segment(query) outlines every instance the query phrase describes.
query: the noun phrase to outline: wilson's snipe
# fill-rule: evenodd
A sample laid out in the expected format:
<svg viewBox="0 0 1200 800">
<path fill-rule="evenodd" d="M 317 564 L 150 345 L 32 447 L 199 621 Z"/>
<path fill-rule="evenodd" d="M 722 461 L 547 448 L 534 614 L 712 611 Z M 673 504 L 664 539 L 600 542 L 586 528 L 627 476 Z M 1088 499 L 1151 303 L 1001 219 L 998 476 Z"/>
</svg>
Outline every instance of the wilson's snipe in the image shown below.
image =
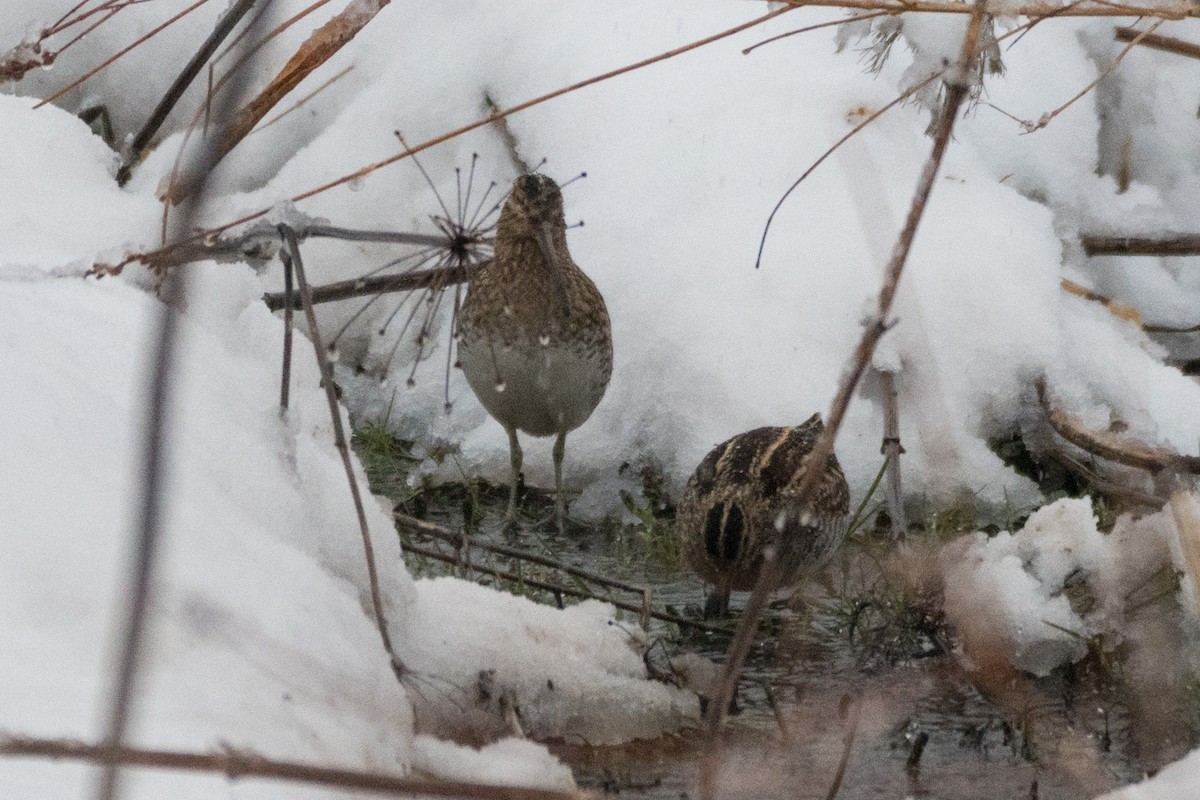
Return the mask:
<svg viewBox="0 0 1200 800">
<path fill-rule="evenodd" d="M 677 510 L 677 530 L 691 566 L 715 589 L 706 602 L 705 616 L 727 613 L 730 590 L 751 590 L 757 580 L 767 545 L 788 543 L 780 552 L 785 557 L 783 584 L 796 583 L 804 573 L 820 565 L 838 549 L 845 534 L 849 499 L 847 483 L 835 456 L 831 454 L 820 479 L 807 502 L 801 502 L 794 493 L 823 424 L 820 414 L 815 414 L 799 427 L 762 427 L 736 436 L 712 448 L 691 476 Z"/>
<path fill-rule="evenodd" d="M 611 324 L 603 298 L 588 276 L 574 263 L 567 248 L 562 193 L 555 182 L 542 174 L 518 176 L 498 220 L 493 263 L 473 277 L 458 317 L 459 360 L 471 387 L 488 412 L 503 425 L 509 436 L 512 480 L 506 521 L 514 520 L 522 457 L 517 430 L 536 436 L 555 436 L 554 457 L 557 521 L 561 531 L 563 522 L 562 462 L 567 432 L 584 423 L 605 393 L 612 369 Z"/>
</svg>

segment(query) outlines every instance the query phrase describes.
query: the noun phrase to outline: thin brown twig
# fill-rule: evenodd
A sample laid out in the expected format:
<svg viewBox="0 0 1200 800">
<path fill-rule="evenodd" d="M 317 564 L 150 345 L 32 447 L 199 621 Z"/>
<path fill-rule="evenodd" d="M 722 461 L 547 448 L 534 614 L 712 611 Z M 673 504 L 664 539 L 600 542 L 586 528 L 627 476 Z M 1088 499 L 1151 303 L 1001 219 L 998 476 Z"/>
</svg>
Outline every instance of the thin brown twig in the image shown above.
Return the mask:
<svg viewBox="0 0 1200 800">
<path fill-rule="evenodd" d="M 155 28 L 143 35 L 121 50 L 67 85 L 35 105 L 35 109 L 52 102 L 83 83 L 119 59 L 207 2 L 209 0 L 197 0 L 193 4 L 185 8 Z"/>
<path fill-rule="evenodd" d="M 1162 35 L 1145 33 L 1130 27 L 1117 27 L 1115 31 L 1115 38 L 1119 41 L 1129 42 L 1148 48 L 1172 53 L 1192 58 L 1200 59 L 1200 45 L 1177 38 Z"/>
<path fill-rule="evenodd" d="M 66 42 L 54 52 L 53 57 L 49 59 L 49 64 L 58 59 L 58 56 L 69 49 L 94 31 L 117 15 L 125 6 L 111 9 L 106 15 L 105 15 L 70 39 Z"/>
<path fill-rule="evenodd" d="M 820 480 L 852 397 L 878 343 L 890 326 L 888 321 L 901 276 L 948 144 L 959 110 L 971 87 L 972 66 L 979 56 L 977 50 L 987 0 L 980 0 L 970 6 L 971 14 L 959 59 L 947 76 L 944 104 L 934 135 L 932 151 L 920 177 L 906 221 L 885 271 L 875 319 L 867 325 L 832 404 L 826 425 L 814 446 L 795 494 L 797 498 L 807 498 Z M 727 652 L 719 689 L 706 717 L 707 751 L 701 762 L 700 794 L 703 800 L 715 800 L 720 762 L 720 737 L 725 713 L 735 693 L 739 675 L 770 593 L 779 583 L 782 557 L 777 548 L 771 548 L 766 555 L 757 581 Z"/>
<path fill-rule="evenodd" d="M 95 745 L 76 740 L 0 735 L 0 755 L 75 760 L 105 765 L 124 766 L 221 774 L 232 780 L 252 778 L 284 781 L 401 796 L 421 796 L 475 800 L 583 800 L 586 796 L 578 792 L 471 783 L 448 780 L 427 780 L 339 767 L 331 767 L 270 759 L 251 751 L 228 748 L 215 753 L 200 753 L 120 746 Z"/>
<path fill-rule="evenodd" d="M 1156 473 L 1165 470 L 1200 474 L 1200 456 L 1187 456 L 1112 433 L 1089 430 L 1080 420 L 1069 413 L 1051 399 L 1044 378 L 1039 378 L 1035 385 L 1039 401 L 1052 428 L 1066 440 L 1092 454 L 1108 460 Z"/>
<path fill-rule="evenodd" d="M 1075 0 L 1075 1 L 1054 11 L 1054 12 L 1039 17 L 1020 27 L 1024 28 L 1009 46 L 1010 51 L 1027 34 L 1035 27 L 1042 22 L 1065 14 L 1068 10 L 1077 7 L 1087 0 Z"/>
<path fill-rule="evenodd" d="M 1118 67 L 1125 57 L 1131 50 L 1165 22 L 1165 19 L 1157 19 L 1150 28 L 1142 32 L 1131 41 L 1127 45 L 1118 55 L 1113 62 L 1100 73 L 1095 79 L 1062 105 L 1044 114 L 1035 122 L 1026 121 L 1022 123 L 1025 128 L 1024 133 L 1031 133 L 1044 128 L 1056 117 L 1080 99 L 1085 96 Z"/>
<path fill-rule="evenodd" d="M 760 267 L 766 241 L 775 217 L 791 194 L 829 157 L 848 141 L 888 111 L 898 106 L 914 94 L 941 76 L 944 71 L 939 71 L 910 87 L 870 115 L 840 138 L 816 159 L 789 187 L 780 198 L 769 214 L 762 233 L 759 247 L 755 262 L 755 268 Z"/>
<path fill-rule="evenodd" d="M 246 134 L 247 137 L 267 129 L 301 108 L 308 102 L 340 80 L 355 68 L 355 64 L 350 64 L 309 93 L 300 98 L 288 108 L 275 116 L 259 125 Z"/>
<path fill-rule="evenodd" d="M 199 260 L 234 261 L 246 259 L 273 259 L 278 243 L 278 232 L 270 225 L 257 225 L 244 230 L 235 235 L 195 237 L 172 244 L 146 254 L 143 259 L 143 264 L 156 271 L 164 271 L 180 265 Z M 334 238 L 346 241 L 413 245 L 419 247 L 452 248 L 456 243 L 443 234 L 428 234 L 393 231 L 354 229 L 315 223 L 308 223 L 292 226 L 300 242 L 312 238 Z M 101 267 L 97 271 L 119 271 L 119 267 Z M 488 240 L 482 239 L 466 243 L 474 244 Z"/>
<path fill-rule="evenodd" d="M 106 0 L 95 7 L 81 13 L 70 20 L 66 19 L 76 12 L 89 1 L 78 3 L 70 12 L 41 33 L 43 39 L 55 35 L 83 22 L 96 15 L 109 12 L 105 19 L 111 18 L 113 12 L 120 12 L 126 8 L 146 2 L 148 0 Z M 76 41 L 81 37 L 77 37 L 71 41 Z M 93 25 L 89 30 L 94 29 Z"/>
<path fill-rule="evenodd" d="M 342 422 L 340 408 L 336 395 L 333 374 L 328 353 L 323 343 L 312 299 L 312 288 L 306 277 L 298 241 L 294 230 L 286 224 L 280 224 L 279 229 L 285 247 L 280 253 L 285 269 L 293 269 L 322 379 L 323 386 L 331 416 L 335 446 L 339 453 L 346 473 L 362 537 L 374 617 L 385 649 L 392 661 L 393 669 L 399 669 L 400 663 L 393 648 L 385 617 L 379 584 L 373 545 L 364 507 Z"/>
<path fill-rule="evenodd" d="M 218 161 L 229 152 L 287 95 L 316 69 L 323 64 L 356 36 L 391 0 L 351 0 L 344 9 L 315 30 L 270 82 L 247 104 L 238 112 L 234 119 L 223 131 L 218 148 Z"/>
<path fill-rule="evenodd" d="M 835 775 L 826 796 L 826 800 L 835 800 L 841 788 L 849 761 L 856 735 L 861 712 L 862 698 L 857 696 L 854 700 L 848 715 L 848 728 L 843 740 L 843 749 Z"/>
<path fill-rule="evenodd" d="M 761 47 L 787 38 L 816 30 L 872 19 L 884 16 L 892 16 L 900 12 L 888 11 L 877 11 L 869 13 L 853 16 L 838 20 L 832 20 L 807 26 L 770 37 L 742 50 L 742 55 L 747 55 Z"/>
<path fill-rule="evenodd" d="M 237 75 L 242 66 L 264 46 L 295 24 L 327 3 L 330 0 L 317 0 L 273 29 L 235 60 L 233 64 L 216 81 L 209 93 L 210 98 L 217 92 L 221 91 L 227 81 Z M 184 182 L 181 178 L 180 165 L 183 154 L 206 109 L 202 107 L 195 112 L 191 121 L 185 130 L 165 190 L 162 195 L 164 220 L 169 217 L 171 204 L 185 194 Z M 249 26 L 233 40 L 227 49 L 216 56 L 212 63 L 216 64 L 231 52 L 236 43 L 241 42 Z"/>
<path fill-rule="evenodd" d="M 531 578 L 491 566 L 475 565 L 467 563 L 467 567 L 480 573 L 517 584 L 522 584 L 553 593 L 586 599 L 598 599 L 620 609 L 678 625 L 712 633 L 726 635 L 730 633 L 729 629 L 669 613 L 651 609 L 648 613 L 643 603 L 631 603 L 610 598 L 600 598 L 586 591 L 568 586 L 561 583 L 551 583 Z M 450 555 L 440 551 L 410 543 L 403 548 L 408 552 L 460 567 L 464 565 L 462 556 Z"/>
<path fill-rule="evenodd" d="M 289 405 L 291 374 L 291 363 L 293 348 L 293 319 L 294 313 L 293 270 L 284 265 L 284 326 L 282 363 L 281 370 L 281 385 L 280 406 L 282 411 L 286 411 Z"/>
<path fill-rule="evenodd" d="M 91 0 L 79 0 L 79 2 L 65 13 L 51 25 L 47 27 L 43 33 L 43 37 L 47 37 L 59 31 L 61 26 L 73 15 Z"/>
<path fill-rule="evenodd" d="M 614 70 L 589 78 L 515 105 L 447 132 L 350 173 L 291 197 L 291 202 L 300 202 L 334 188 L 360 179 L 373 172 L 469 132 L 493 123 L 500 117 L 506 117 L 565 95 L 690 51 L 734 35 L 801 6 L 787 6 L 775 10 L 732 28 Z M 197 239 L 258 219 L 270 212 L 270 208 L 264 208 L 197 234 Z M 119 266 L 153 257 L 154 252 L 130 254 Z"/>
<path fill-rule="evenodd" d="M 496 543 L 475 540 L 460 530 L 455 530 L 410 516 L 401 512 L 394 512 L 393 517 L 400 524 L 411 529 L 416 530 L 453 545 L 457 548 L 473 547 L 508 557 L 545 566 L 582 579 L 608 587 L 641 595 L 644 591 L 645 586 L 637 586 L 610 578 L 588 570 L 567 564 L 549 557 Z"/>
<path fill-rule="evenodd" d="M 1147 332 L 1151 333 L 1174 334 L 1183 334 L 1200 332 L 1200 324 L 1188 326 L 1174 326 L 1150 324 L 1143 324 L 1142 329 Z"/>
<path fill-rule="evenodd" d="M 1067 17 L 1151 17 L 1174 20 L 1197 16 L 1197 10 L 1188 3 L 1170 3 L 1159 6 L 1147 6 L 1129 5 L 1101 0 L 1088 0 L 1065 12 L 1062 5 L 1051 0 L 1044 2 L 1028 2 L 1005 10 L 1005 15 L 1012 17 L 1048 17 L 1057 15 Z M 806 6 L 901 12 L 971 14 L 972 5 L 954 0 L 786 0 Z"/>
<path fill-rule="evenodd" d="M 884 421 L 884 433 L 881 450 L 886 459 L 887 482 L 885 496 L 891 524 L 892 538 L 897 539 L 903 538 L 907 531 L 907 523 L 904 511 L 900 457 L 905 451 L 901 443 L 900 434 L 898 393 L 896 387 L 896 376 L 894 372 L 880 370 L 879 375 Z"/>
<path fill-rule="evenodd" d="M 773 207 L 764 226 L 755 263 L 756 268 L 760 267 L 766 240 L 775 217 L 790 195 L 830 156 L 842 146 L 885 113 L 900 104 L 932 82 L 944 76 L 949 66 L 932 74 L 923 80 L 911 86 L 891 101 L 870 115 L 840 138 L 816 159 L 787 189 Z M 1010 37 L 1022 35 L 1047 17 L 1043 16 L 1031 20 L 1007 32 L 998 38 L 997 43 Z M 1020 124 L 1025 122 L 988 102 L 987 104 Z M 1059 14 L 1085 0 L 1078 0 L 1074 4 L 1058 9 Z"/>
</svg>

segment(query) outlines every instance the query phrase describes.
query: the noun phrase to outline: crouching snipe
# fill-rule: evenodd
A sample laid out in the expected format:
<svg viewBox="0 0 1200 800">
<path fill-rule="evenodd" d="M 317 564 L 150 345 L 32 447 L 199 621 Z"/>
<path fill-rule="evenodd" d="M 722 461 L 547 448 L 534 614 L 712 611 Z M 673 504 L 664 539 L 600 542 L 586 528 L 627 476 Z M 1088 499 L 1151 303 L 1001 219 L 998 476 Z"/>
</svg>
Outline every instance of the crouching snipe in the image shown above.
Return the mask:
<svg viewBox="0 0 1200 800">
<path fill-rule="evenodd" d="M 714 447 L 702 461 L 690 479 L 678 508 L 677 531 L 691 566 L 707 582 L 716 586 L 706 603 L 705 616 L 727 613 L 730 590 L 752 590 L 758 578 L 767 546 L 776 545 L 783 560 L 783 585 L 792 584 L 827 560 L 838 549 L 845 535 L 849 501 L 848 486 L 835 456 L 831 453 L 809 498 L 800 498 L 795 493 L 823 424 L 820 414 L 815 414 L 799 427 L 762 427 L 736 436 Z"/>
</svg>

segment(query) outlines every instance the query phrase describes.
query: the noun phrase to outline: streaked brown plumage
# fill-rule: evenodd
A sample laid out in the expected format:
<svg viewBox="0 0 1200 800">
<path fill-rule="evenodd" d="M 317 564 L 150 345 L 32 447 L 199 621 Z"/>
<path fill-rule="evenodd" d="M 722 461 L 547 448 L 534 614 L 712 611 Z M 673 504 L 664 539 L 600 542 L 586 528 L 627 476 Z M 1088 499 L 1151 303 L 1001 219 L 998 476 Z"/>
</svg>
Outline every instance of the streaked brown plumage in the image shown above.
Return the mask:
<svg viewBox="0 0 1200 800">
<path fill-rule="evenodd" d="M 566 434 L 587 420 L 605 392 L 612 370 L 611 324 L 603 298 L 592 281 L 573 261 L 567 248 L 561 189 L 551 179 L 538 173 L 517 177 L 498 221 L 493 263 L 473 278 L 458 317 L 459 359 L 469 384 L 488 412 L 503 425 L 509 436 L 512 483 L 506 520 L 515 519 L 516 495 L 523 460 L 517 430 L 536 436 L 557 436 L 554 448 L 557 520 L 561 530 L 564 510 L 561 473 Z"/>
<path fill-rule="evenodd" d="M 804 573 L 817 567 L 836 551 L 844 537 L 849 506 L 848 486 L 835 456 L 831 455 L 809 500 L 802 504 L 794 493 L 823 424 L 820 414 L 816 414 L 798 427 L 762 427 L 736 436 L 714 447 L 701 462 L 688 483 L 677 510 L 677 530 L 689 562 L 699 575 L 716 588 L 706 604 L 706 615 L 727 612 L 730 590 L 750 590 L 757 580 L 767 545 L 787 540 L 783 584 L 796 583 Z"/>
</svg>

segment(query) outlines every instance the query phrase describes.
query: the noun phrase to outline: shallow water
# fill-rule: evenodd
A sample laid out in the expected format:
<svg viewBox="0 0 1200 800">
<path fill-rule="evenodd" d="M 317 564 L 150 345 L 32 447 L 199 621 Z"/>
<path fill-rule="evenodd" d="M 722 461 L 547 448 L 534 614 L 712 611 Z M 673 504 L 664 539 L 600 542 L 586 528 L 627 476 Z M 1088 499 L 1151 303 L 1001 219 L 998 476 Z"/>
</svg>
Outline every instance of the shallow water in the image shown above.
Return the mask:
<svg viewBox="0 0 1200 800">
<path fill-rule="evenodd" d="M 938 635 L 896 638 L 849 631 L 844 614 L 846 595 L 837 593 L 838 574 L 801 588 L 799 601 L 776 602 L 749 657 L 721 750 L 721 798 L 827 798 L 846 757 L 838 798 L 1089 798 L 1152 772 L 1197 745 L 1198 736 L 1185 710 L 1147 712 L 1102 670 L 1074 669 L 1040 681 L 1014 674 L 999 681 L 968 674 Z M 565 536 L 534 524 L 510 535 L 498 531 L 490 514 L 475 537 L 529 550 L 635 585 L 652 585 L 654 607 L 698 619 L 703 589 L 696 577 L 656 557 L 653 545 L 626 531 L 574 528 Z M 697 730 L 660 740 L 603 748 L 551 743 L 552 750 L 573 768 L 580 787 L 600 793 L 653 800 L 693 797 L 705 741 Z M 650 627 L 666 655 L 690 652 L 721 662 L 729 636 L 656 622 Z M 851 550 L 840 565 L 840 590 L 848 591 L 847 575 L 868 573 L 880 552 Z M 430 514 L 437 521 L 457 529 L 461 514 Z M 474 565 L 512 563 L 488 555 Z M 735 596 L 732 626 L 741 599 Z"/>
</svg>

